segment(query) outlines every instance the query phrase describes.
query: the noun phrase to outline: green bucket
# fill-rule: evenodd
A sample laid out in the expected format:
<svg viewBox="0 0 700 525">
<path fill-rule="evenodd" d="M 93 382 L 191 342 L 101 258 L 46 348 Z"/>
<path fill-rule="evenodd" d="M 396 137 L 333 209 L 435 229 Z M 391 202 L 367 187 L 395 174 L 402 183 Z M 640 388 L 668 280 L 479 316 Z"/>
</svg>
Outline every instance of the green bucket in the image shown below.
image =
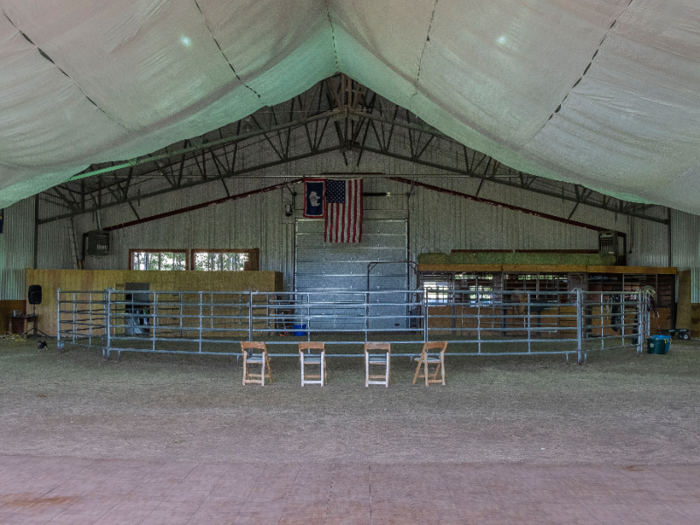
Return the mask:
<svg viewBox="0 0 700 525">
<path fill-rule="evenodd" d="M 670 348 L 671 338 L 670 336 L 658 335 L 653 335 L 647 339 L 647 352 L 651 354 L 661 354 L 659 355 L 667 354 Z"/>
</svg>

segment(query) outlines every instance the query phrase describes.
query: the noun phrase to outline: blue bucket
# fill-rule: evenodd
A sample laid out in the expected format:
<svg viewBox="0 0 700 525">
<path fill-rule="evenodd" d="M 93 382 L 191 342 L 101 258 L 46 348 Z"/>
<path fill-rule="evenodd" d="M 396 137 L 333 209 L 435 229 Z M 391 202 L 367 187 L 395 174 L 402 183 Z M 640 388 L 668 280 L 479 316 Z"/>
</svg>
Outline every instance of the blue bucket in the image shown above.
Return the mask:
<svg viewBox="0 0 700 525">
<path fill-rule="evenodd" d="M 306 331 L 304 331 L 306 328 L 306 324 L 295 324 L 293 325 L 294 333 L 293 331 L 294 336 L 306 336 Z"/>
</svg>

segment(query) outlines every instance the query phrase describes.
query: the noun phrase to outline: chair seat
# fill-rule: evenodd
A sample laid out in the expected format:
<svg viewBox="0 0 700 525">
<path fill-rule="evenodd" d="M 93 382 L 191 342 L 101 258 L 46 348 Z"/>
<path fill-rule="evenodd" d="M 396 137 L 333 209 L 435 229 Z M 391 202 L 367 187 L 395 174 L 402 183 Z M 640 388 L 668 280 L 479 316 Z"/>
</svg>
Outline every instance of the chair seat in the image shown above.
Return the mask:
<svg viewBox="0 0 700 525">
<path fill-rule="evenodd" d="M 448 343 L 449 342 L 428 342 L 424 343 L 421 354 L 412 358 L 412 362 L 417 364 L 413 380 L 414 385 L 419 377 L 423 377 L 426 387 L 432 383 L 440 383 L 445 386 L 445 353 Z M 433 365 L 434 371 L 429 371 L 429 365 Z M 438 374 L 442 376 L 438 380 Z M 439 353 L 434 351 L 440 349 Z"/>
<path fill-rule="evenodd" d="M 319 356 L 311 355 L 313 356 L 305 355 L 303 359 L 305 364 L 321 364 L 321 357 Z"/>
<path fill-rule="evenodd" d="M 262 359 L 263 359 L 262 355 L 258 354 L 260 355 L 255 355 L 248 357 L 247 358 L 247 362 L 250 363 L 262 363 Z"/>
<path fill-rule="evenodd" d="M 439 363 L 440 359 L 439 355 L 435 356 L 432 356 L 428 355 L 427 359 L 428 363 Z M 414 361 L 421 361 L 421 356 L 418 356 L 413 358 Z"/>
<path fill-rule="evenodd" d="M 375 356 L 371 355 L 369 357 L 369 363 L 372 364 L 376 364 L 374 363 L 380 364 L 384 364 L 388 361 L 386 355 L 379 355 Z"/>
</svg>

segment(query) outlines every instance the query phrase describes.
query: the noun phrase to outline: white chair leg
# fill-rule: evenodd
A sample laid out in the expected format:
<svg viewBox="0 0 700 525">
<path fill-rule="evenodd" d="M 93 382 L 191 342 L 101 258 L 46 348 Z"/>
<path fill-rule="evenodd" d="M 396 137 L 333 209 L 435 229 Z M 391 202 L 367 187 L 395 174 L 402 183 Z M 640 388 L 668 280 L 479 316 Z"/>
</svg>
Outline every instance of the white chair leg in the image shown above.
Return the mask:
<svg viewBox="0 0 700 525">
<path fill-rule="evenodd" d="M 389 384 L 390 364 L 390 359 L 389 355 L 387 355 L 386 360 L 385 380 L 385 385 L 388 389 Z"/>
<path fill-rule="evenodd" d="M 322 353 L 320 363 L 320 369 L 321 386 L 325 386 L 325 357 Z"/>
<path fill-rule="evenodd" d="M 261 367 L 261 386 L 264 386 L 265 382 L 265 357 L 263 353 L 263 355 Z"/>
<path fill-rule="evenodd" d="M 367 354 L 365 354 L 365 366 L 366 370 L 365 379 L 365 386 L 368 387 L 369 385 L 369 358 Z"/>
</svg>

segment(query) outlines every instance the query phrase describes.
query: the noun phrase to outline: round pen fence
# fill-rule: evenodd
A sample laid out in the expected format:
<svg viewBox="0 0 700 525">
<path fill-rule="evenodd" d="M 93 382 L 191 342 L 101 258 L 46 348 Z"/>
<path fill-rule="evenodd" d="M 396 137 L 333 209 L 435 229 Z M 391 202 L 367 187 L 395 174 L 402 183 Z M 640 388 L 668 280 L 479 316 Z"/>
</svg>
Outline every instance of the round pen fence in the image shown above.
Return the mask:
<svg viewBox="0 0 700 525">
<path fill-rule="evenodd" d="M 575 354 L 581 363 L 588 351 L 630 347 L 641 353 L 650 329 L 650 299 L 652 291 L 589 292 L 580 290 L 563 292 L 510 291 L 461 293 L 428 288 L 412 291 L 266 292 L 152 291 L 108 290 L 98 291 L 58 291 L 57 332 L 59 348 L 68 343 L 102 348 L 104 356 L 125 351 L 209 355 L 240 355 L 240 341 L 265 341 L 274 356 L 298 356 L 296 349 L 298 341 L 322 341 L 339 350 L 328 357 L 361 357 L 363 343 L 377 341 L 392 343 L 394 356 L 416 356 L 423 342 L 449 340 L 448 355 L 479 356 L 557 354 Z"/>
</svg>

